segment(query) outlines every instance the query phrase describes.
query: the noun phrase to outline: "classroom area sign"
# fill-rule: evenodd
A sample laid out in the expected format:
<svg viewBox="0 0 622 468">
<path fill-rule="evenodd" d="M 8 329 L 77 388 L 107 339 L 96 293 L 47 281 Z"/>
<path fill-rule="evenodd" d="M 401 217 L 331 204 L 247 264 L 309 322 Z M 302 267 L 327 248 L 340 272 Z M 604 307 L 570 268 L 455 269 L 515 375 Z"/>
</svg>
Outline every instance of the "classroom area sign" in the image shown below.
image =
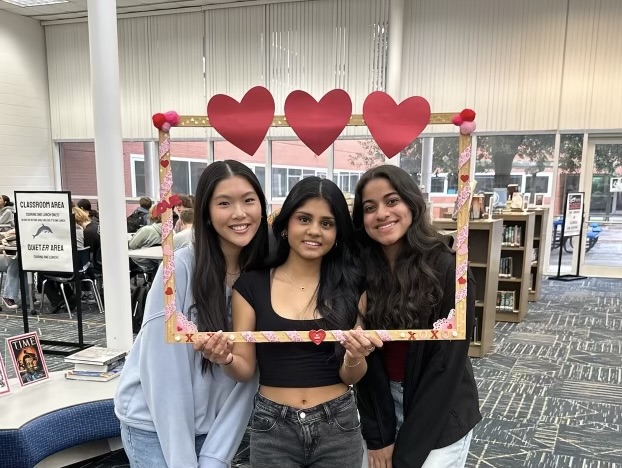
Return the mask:
<svg viewBox="0 0 622 468">
<path fill-rule="evenodd" d="M 18 225 L 20 254 L 24 271 L 61 272 L 73 272 L 72 238 L 71 233 L 71 205 L 69 192 L 15 192 L 15 201 Z"/>
</svg>

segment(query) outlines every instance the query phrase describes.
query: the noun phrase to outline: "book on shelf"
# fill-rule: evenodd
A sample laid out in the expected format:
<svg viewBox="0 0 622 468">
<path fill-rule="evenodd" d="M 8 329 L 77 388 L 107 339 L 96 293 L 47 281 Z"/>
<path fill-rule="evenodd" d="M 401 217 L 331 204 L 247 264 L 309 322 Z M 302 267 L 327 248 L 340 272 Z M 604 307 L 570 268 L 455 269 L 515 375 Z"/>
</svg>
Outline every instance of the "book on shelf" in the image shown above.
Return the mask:
<svg viewBox="0 0 622 468">
<path fill-rule="evenodd" d="M 532 262 L 537 262 L 538 260 L 539 252 L 539 248 L 535 247 L 534 247 L 532 251 Z"/>
<path fill-rule="evenodd" d="M 125 361 L 125 356 L 117 360 L 108 364 L 94 364 L 82 363 L 78 362 L 74 363 L 74 371 L 81 372 L 93 372 L 100 373 L 109 372 L 114 369 L 118 367 L 123 365 Z"/>
<path fill-rule="evenodd" d="M 479 321 L 478 317 L 475 317 L 474 322 L 472 333 L 471 341 L 474 343 L 478 343 L 482 340 L 481 339 L 479 328 Z"/>
<path fill-rule="evenodd" d="M 505 278 L 510 278 L 512 277 L 513 267 L 513 261 L 512 257 L 501 257 L 500 260 L 499 276 Z"/>
<path fill-rule="evenodd" d="M 518 225 L 511 225 L 509 226 L 504 226 L 504 229 L 502 233 L 502 246 L 519 247 L 522 245 L 522 226 Z"/>
<path fill-rule="evenodd" d="M 98 346 L 94 346 L 82 350 L 65 358 L 65 362 L 76 364 L 83 364 L 103 366 L 111 364 L 116 362 L 128 355 L 126 351 Z"/>
<path fill-rule="evenodd" d="M 66 371 L 65 378 L 69 380 L 91 381 L 102 382 L 107 382 L 116 378 L 120 375 L 123 366 L 119 366 L 114 369 L 108 372 L 83 372 L 72 370 Z"/>
<path fill-rule="evenodd" d="M 496 310 L 504 312 L 516 312 L 515 305 L 515 291 L 497 291 L 497 299 Z"/>
</svg>

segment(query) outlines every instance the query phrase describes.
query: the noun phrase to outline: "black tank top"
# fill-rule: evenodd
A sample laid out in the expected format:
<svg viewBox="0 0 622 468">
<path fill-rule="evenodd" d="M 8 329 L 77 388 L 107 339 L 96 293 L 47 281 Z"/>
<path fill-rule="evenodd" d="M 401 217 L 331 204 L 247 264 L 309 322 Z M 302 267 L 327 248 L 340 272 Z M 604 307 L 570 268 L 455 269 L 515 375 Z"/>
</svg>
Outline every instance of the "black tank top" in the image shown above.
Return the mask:
<svg viewBox="0 0 622 468">
<path fill-rule="evenodd" d="M 339 375 L 340 363 L 335 354 L 335 342 L 324 342 L 319 345 L 309 342 L 304 343 L 256 343 L 256 353 L 260 374 L 260 384 L 273 387 L 295 388 L 316 387 L 332 385 L 342 382 Z M 243 274 L 235 283 L 234 288 L 254 308 L 256 319 L 256 331 L 303 331 L 325 329 L 325 319 L 309 320 L 291 320 L 279 316 L 272 307 L 270 286 L 270 270 L 262 270 Z"/>
</svg>

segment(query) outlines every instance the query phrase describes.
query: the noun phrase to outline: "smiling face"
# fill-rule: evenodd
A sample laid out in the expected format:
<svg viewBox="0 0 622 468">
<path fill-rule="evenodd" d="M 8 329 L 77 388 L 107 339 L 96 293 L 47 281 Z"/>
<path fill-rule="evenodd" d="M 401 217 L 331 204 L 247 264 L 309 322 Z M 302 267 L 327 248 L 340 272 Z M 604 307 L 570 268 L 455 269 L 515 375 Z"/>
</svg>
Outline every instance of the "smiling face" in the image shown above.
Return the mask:
<svg viewBox="0 0 622 468">
<path fill-rule="evenodd" d="M 397 246 L 410 227 L 413 221 L 413 216 L 410 208 L 387 179 L 383 177 L 377 177 L 369 181 L 362 190 L 363 225 L 369 237 L 380 244 L 385 251 Z"/>
<path fill-rule="evenodd" d="M 288 243 L 291 249 L 290 254 L 294 254 L 305 260 L 319 260 L 333 248 L 337 235 L 337 230 L 334 216 L 327 201 L 322 198 L 310 198 L 293 211 L 288 221 L 287 230 Z"/>
<path fill-rule="evenodd" d="M 209 207 L 211 224 L 219 237 L 224 254 L 238 252 L 249 244 L 257 232 L 261 222 L 261 204 L 258 196 L 250 183 L 243 176 L 233 176 L 219 182 L 215 188 Z"/>
</svg>

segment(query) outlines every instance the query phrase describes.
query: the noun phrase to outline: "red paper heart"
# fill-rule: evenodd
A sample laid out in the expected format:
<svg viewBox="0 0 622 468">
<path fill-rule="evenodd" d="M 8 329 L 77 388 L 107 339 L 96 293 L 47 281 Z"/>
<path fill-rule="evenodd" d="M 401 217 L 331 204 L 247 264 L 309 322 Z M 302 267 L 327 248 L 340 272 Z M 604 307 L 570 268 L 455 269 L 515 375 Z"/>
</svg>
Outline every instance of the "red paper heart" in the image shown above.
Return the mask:
<svg viewBox="0 0 622 468">
<path fill-rule="evenodd" d="M 460 178 L 462 181 L 466 183 L 469 179 L 469 175 L 461 175 Z"/>
<path fill-rule="evenodd" d="M 172 207 L 177 206 L 182 204 L 182 201 L 179 195 L 178 194 L 174 194 L 169 197 L 169 206 Z"/>
<path fill-rule="evenodd" d="M 170 287 L 169 287 L 165 290 L 165 294 L 168 295 L 172 295 L 173 293 L 173 289 Z"/>
<path fill-rule="evenodd" d="M 154 214 L 155 216 L 159 216 L 163 214 L 170 206 L 166 201 L 165 199 L 164 201 L 157 203 L 157 204 L 154 210 Z"/>
<path fill-rule="evenodd" d="M 464 277 L 460 277 L 458 280 L 458 282 L 460 285 L 464 285 L 466 283 L 466 279 Z"/>
<path fill-rule="evenodd" d="M 169 160 L 162 160 L 161 159 L 160 164 L 163 168 L 167 168 L 169 166 L 170 162 Z"/>
<path fill-rule="evenodd" d="M 313 343 L 317 345 L 321 344 L 325 338 L 326 336 L 326 332 L 322 329 L 318 330 L 313 330 L 309 331 L 309 337 Z"/>
<path fill-rule="evenodd" d="M 207 110 L 210 123 L 226 140 L 246 153 L 253 156 L 262 143 L 273 121 L 275 105 L 272 95 L 266 88 L 258 86 L 249 90 L 239 103 L 227 95 L 215 95 L 209 100 Z"/>
<path fill-rule="evenodd" d="M 289 94 L 284 105 L 285 115 L 290 126 L 303 143 L 317 155 L 322 154 L 339 136 L 349 121 L 352 113 L 352 105 L 350 97 L 344 90 L 334 89 L 323 96 L 318 102 L 306 92 L 298 90 Z"/>
<path fill-rule="evenodd" d="M 182 327 L 178 326 L 177 327 L 177 331 L 181 332 L 183 329 Z"/>
<path fill-rule="evenodd" d="M 387 94 L 380 91 L 372 92 L 366 99 L 363 108 L 363 116 L 366 124 L 376 143 L 386 156 L 390 158 L 396 155 L 416 139 L 429 123 L 431 114 L 429 102 L 420 96 L 411 97 L 403 101 L 399 105 Z"/>
</svg>

